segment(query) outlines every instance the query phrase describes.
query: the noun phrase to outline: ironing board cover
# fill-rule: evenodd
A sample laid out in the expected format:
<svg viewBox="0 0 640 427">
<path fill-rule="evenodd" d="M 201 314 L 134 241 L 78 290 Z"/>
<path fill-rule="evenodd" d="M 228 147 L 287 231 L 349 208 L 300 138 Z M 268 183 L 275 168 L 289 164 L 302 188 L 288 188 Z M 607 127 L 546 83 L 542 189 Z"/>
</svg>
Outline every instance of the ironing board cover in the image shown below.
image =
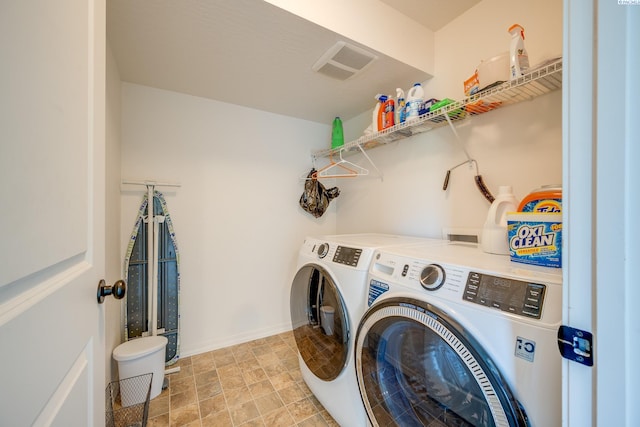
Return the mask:
<svg viewBox="0 0 640 427">
<path fill-rule="evenodd" d="M 179 291 L 180 285 L 179 254 L 173 225 L 163 194 L 155 190 L 153 199 L 154 215 L 163 215 L 165 219 L 164 223 L 158 224 L 158 278 L 157 299 L 158 315 L 156 321 L 158 330 L 165 330 L 158 334 L 165 336 L 168 340 L 166 351 L 166 365 L 174 364 L 179 359 Z M 148 306 L 147 271 L 147 265 L 150 259 L 147 248 L 147 227 L 144 221 L 147 215 L 148 197 L 145 193 L 128 244 L 124 265 L 124 273 L 127 278 L 126 307 L 125 318 L 125 340 L 149 335 L 148 324 L 148 319 L 150 311 Z"/>
</svg>

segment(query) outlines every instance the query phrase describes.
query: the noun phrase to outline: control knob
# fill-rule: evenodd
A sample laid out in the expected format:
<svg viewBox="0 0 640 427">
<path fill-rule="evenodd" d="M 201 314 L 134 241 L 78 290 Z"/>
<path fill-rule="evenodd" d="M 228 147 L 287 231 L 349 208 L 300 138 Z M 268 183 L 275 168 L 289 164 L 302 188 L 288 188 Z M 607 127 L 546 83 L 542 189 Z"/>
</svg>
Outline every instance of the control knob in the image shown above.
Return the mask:
<svg viewBox="0 0 640 427">
<path fill-rule="evenodd" d="M 324 258 L 328 253 L 329 249 L 329 244 L 327 243 L 322 243 L 318 248 L 317 252 L 320 259 Z"/>
<path fill-rule="evenodd" d="M 420 282 L 423 288 L 429 291 L 433 291 L 438 289 L 444 284 L 445 280 L 445 272 L 443 268 L 439 265 L 435 264 L 428 264 L 422 271 L 420 275 Z"/>
</svg>

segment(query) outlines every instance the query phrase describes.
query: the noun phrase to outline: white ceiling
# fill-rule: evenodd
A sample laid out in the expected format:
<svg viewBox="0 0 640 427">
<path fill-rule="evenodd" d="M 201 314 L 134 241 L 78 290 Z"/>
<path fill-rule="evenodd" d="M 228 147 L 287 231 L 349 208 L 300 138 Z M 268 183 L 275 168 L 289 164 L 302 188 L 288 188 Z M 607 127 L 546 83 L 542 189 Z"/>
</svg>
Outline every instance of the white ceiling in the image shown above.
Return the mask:
<svg viewBox="0 0 640 427">
<path fill-rule="evenodd" d="M 150 1 L 108 0 L 107 5 L 107 36 L 118 66 L 122 81 L 208 98 L 313 121 L 329 124 L 335 116 L 349 119 L 373 107 L 375 93 L 395 93 L 395 87 L 409 88 L 412 83 L 426 80 L 429 76 L 424 72 L 373 50 L 379 58 L 363 72 L 349 80 L 341 81 L 316 73 L 310 69 L 325 51 L 341 40 L 371 50 L 364 46 L 261 0 L 162 0 Z M 481 0 L 381 0 L 422 24 L 436 30 Z"/>
<path fill-rule="evenodd" d="M 440 29 L 457 17 L 481 1 L 482 0 L 379 0 L 435 32 Z"/>
</svg>

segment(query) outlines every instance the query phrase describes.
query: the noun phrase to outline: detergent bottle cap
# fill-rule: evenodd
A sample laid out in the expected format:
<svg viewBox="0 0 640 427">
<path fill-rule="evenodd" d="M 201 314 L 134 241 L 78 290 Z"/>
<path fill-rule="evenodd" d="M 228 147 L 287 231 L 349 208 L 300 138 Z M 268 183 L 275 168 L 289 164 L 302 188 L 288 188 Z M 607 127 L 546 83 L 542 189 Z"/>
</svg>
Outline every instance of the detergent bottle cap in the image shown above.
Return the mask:
<svg viewBox="0 0 640 427">
<path fill-rule="evenodd" d="M 386 102 L 388 98 L 386 95 L 380 95 L 379 99 L 381 103 L 382 102 Z"/>
</svg>

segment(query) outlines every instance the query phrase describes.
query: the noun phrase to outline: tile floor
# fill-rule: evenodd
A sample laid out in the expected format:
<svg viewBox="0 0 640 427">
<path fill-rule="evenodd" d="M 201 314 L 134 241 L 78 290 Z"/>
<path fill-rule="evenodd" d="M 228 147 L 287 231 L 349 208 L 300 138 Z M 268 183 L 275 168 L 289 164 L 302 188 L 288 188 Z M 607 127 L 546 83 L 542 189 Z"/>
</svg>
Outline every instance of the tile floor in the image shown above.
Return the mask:
<svg viewBox="0 0 640 427">
<path fill-rule="evenodd" d="M 151 401 L 148 426 L 229 427 L 241 426 L 246 427 L 258 426 L 275 427 L 299 426 L 304 427 L 327 426 L 338 426 L 305 384 L 299 370 L 295 340 L 291 331 L 265 338 L 181 359 L 175 366 L 180 366 L 180 372 L 168 375 L 169 387 Z"/>
</svg>

